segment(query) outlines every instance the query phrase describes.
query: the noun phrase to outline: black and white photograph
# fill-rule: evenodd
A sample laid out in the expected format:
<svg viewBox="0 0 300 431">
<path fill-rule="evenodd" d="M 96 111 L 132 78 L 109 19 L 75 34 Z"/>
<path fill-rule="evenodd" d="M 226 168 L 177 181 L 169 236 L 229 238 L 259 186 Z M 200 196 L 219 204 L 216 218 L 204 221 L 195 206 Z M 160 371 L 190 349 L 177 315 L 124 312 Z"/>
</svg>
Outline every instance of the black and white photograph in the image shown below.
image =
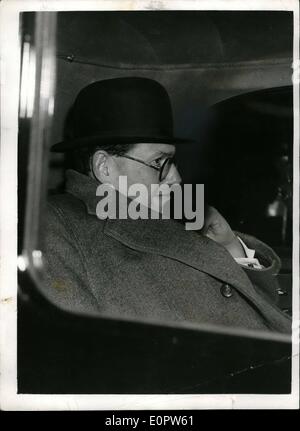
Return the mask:
<svg viewBox="0 0 300 431">
<path fill-rule="evenodd" d="M 152 418 L 156 426 L 172 425 L 193 426 L 193 416 L 175 416 L 177 411 L 209 409 L 295 409 L 299 407 L 299 3 L 295 1 L 130 1 L 3 1 L 0 6 L 1 32 L 1 101 L 0 206 L 1 210 L 0 335 L 0 407 L 4 410 L 104 410 L 116 412 L 123 410 L 174 410 L 174 416 Z M 120 421 L 104 425 L 125 425 Z M 137 422 L 128 425 L 139 428 L 137 412 Z"/>
</svg>

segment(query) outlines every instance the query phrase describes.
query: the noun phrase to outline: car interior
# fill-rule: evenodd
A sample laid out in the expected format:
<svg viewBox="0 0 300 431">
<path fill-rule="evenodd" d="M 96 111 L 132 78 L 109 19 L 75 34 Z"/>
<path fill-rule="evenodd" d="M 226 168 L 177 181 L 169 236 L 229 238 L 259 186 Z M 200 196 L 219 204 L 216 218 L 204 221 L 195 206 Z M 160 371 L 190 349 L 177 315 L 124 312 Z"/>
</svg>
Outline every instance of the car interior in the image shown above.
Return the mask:
<svg viewBox="0 0 300 431">
<path fill-rule="evenodd" d="M 167 89 L 171 99 L 176 135 L 195 140 L 195 144 L 177 145 L 177 158 L 184 183 L 204 184 L 206 202 L 219 210 L 235 231 L 253 235 L 271 246 L 281 259 L 278 294 L 279 306 L 285 313 L 292 315 L 293 114 L 292 64 L 293 60 L 293 16 L 291 12 L 256 11 L 149 11 L 23 12 L 20 17 L 21 63 L 18 152 L 19 201 L 18 252 L 30 262 L 25 269 L 19 268 L 18 331 L 18 386 L 21 393 L 290 393 L 291 347 L 289 340 L 279 335 L 270 336 L 217 328 L 156 322 L 133 321 L 90 315 L 78 315 L 63 311 L 45 299 L 39 286 L 43 281 L 42 251 L 39 247 L 42 232 L 41 224 L 47 196 L 63 191 L 66 162 L 62 154 L 51 153 L 50 147 L 62 139 L 68 112 L 78 92 L 86 85 L 97 80 L 127 76 L 147 77 L 157 80 Z M 27 83 L 33 69 L 36 73 L 31 86 Z M 43 76 L 52 84 L 43 89 Z"/>
</svg>

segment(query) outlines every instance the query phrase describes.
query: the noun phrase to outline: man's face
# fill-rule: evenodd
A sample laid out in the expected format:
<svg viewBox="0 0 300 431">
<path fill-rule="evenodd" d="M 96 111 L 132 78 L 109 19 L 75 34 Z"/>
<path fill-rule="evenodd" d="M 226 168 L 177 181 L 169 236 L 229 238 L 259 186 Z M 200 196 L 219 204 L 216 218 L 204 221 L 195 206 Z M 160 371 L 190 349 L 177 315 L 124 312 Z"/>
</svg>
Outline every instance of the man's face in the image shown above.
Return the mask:
<svg viewBox="0 0 300 431">
<path fill-rule="evenodd" d="M 126 175 L 127 177 L 128 186 L 137 183 L 145 185 L 150 193 L 151 184 L 172 184 L 181 182 L 181 178 L 175 165 L 173 163 L 171 166 L 166 177 L 160 180 L 160 169 L 166 160 L 166 159 L 174 157 L 176 149 L 174 145 L 159 143 L 142 143 L 138 144 L 135 144 L 126 155 L 148 164 L 146 165 L 135 160 L 129 159 L 125 157 L 114 157 L 116 168 L 115 174 L 116 178 L 122 175 Z"/>
</svg>

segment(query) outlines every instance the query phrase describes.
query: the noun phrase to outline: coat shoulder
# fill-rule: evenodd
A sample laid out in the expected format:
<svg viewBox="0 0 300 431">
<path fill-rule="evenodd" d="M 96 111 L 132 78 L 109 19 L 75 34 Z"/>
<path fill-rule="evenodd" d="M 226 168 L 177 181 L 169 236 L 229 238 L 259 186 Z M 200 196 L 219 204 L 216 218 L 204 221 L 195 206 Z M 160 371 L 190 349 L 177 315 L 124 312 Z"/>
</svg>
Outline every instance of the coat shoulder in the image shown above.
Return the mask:
<svg viewBox="0 0 300 431">
<path fill-rule="evenodd" d="M 83 202 L 69 193 L 62 193 L 50 195 L 47 201 L 47 206 L 46 215 L 51 217 L 59 214 L 64 216 L 73 214 L 84 215 L 86 212 L 85 206 Z"/>
<path fill-rule="evenodd" d="M 73 238 L 75 242 L 81 239 L 85 244 L 88 238 L 93 238 L 96 232 L 98 237 L 104 231 L 105 220 L 98 219 L 96 216 L 88 213 L 85 203 L 69 193 L 61 193 L 63 194 L 52 195 L 48 198 L 44 223 L 44 227 L 49 232 L 53 232 L 62 233 L 70 238 Z"/>
<path fill-rule="evenodd" d="M 50 219 L 55 218 L 53 219 L 61 218 L 67 222 L 68 221 L 81 224 L 81 226 L 83 222 L 95 221 L 95 215 L 89 215 L 85 203 L 76 197 L 69 193 L 61 193 L 59 194 L 52 195 L 48 198 L 47 202 L 46 217 Z M 97 222 L 104 225 L 104 221 L 100 219 L 97 219 Z"/>
</svg>

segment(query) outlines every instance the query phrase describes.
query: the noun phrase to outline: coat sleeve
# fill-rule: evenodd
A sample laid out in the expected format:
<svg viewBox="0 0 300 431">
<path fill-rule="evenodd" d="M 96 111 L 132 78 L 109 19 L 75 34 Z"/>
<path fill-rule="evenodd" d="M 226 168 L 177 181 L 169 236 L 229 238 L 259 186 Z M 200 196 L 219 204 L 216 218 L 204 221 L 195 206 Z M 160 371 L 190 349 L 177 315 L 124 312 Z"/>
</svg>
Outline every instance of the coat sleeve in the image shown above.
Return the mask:
<svg viewBox="0 0 300 431">
<path fill-rule="evenodd" d="M 60 210 L 49 203 L 43 227 L 43 232 L 42 249 L 45 267 L 42 286 L 41 289 L 49 300 L 61 307 L 70 311 L 83 312 L 96 312 L 98 308 L 98 304 L 89 287 L 88 282 L 88 276 L 82 255 L 76 239 L 76 234 Z"/>
<path fill-rule="evenodd" d="M 279 287 L 277 276 L 281 267 L 281 261 L 277 254 L 269 246 L 252 236 L 244 234 L 239 232 L 235 232 L 245 243 L 250 248 L 255 250 L 255 256 L 264 267 L 265 268 L 259 269 L 251 268 L 243 266 L 243 269 L 253 284 L 263 295 L 272 300 L 272 302 L 278 305 L 278 296 L 277 291 Z"/>
</svg>

